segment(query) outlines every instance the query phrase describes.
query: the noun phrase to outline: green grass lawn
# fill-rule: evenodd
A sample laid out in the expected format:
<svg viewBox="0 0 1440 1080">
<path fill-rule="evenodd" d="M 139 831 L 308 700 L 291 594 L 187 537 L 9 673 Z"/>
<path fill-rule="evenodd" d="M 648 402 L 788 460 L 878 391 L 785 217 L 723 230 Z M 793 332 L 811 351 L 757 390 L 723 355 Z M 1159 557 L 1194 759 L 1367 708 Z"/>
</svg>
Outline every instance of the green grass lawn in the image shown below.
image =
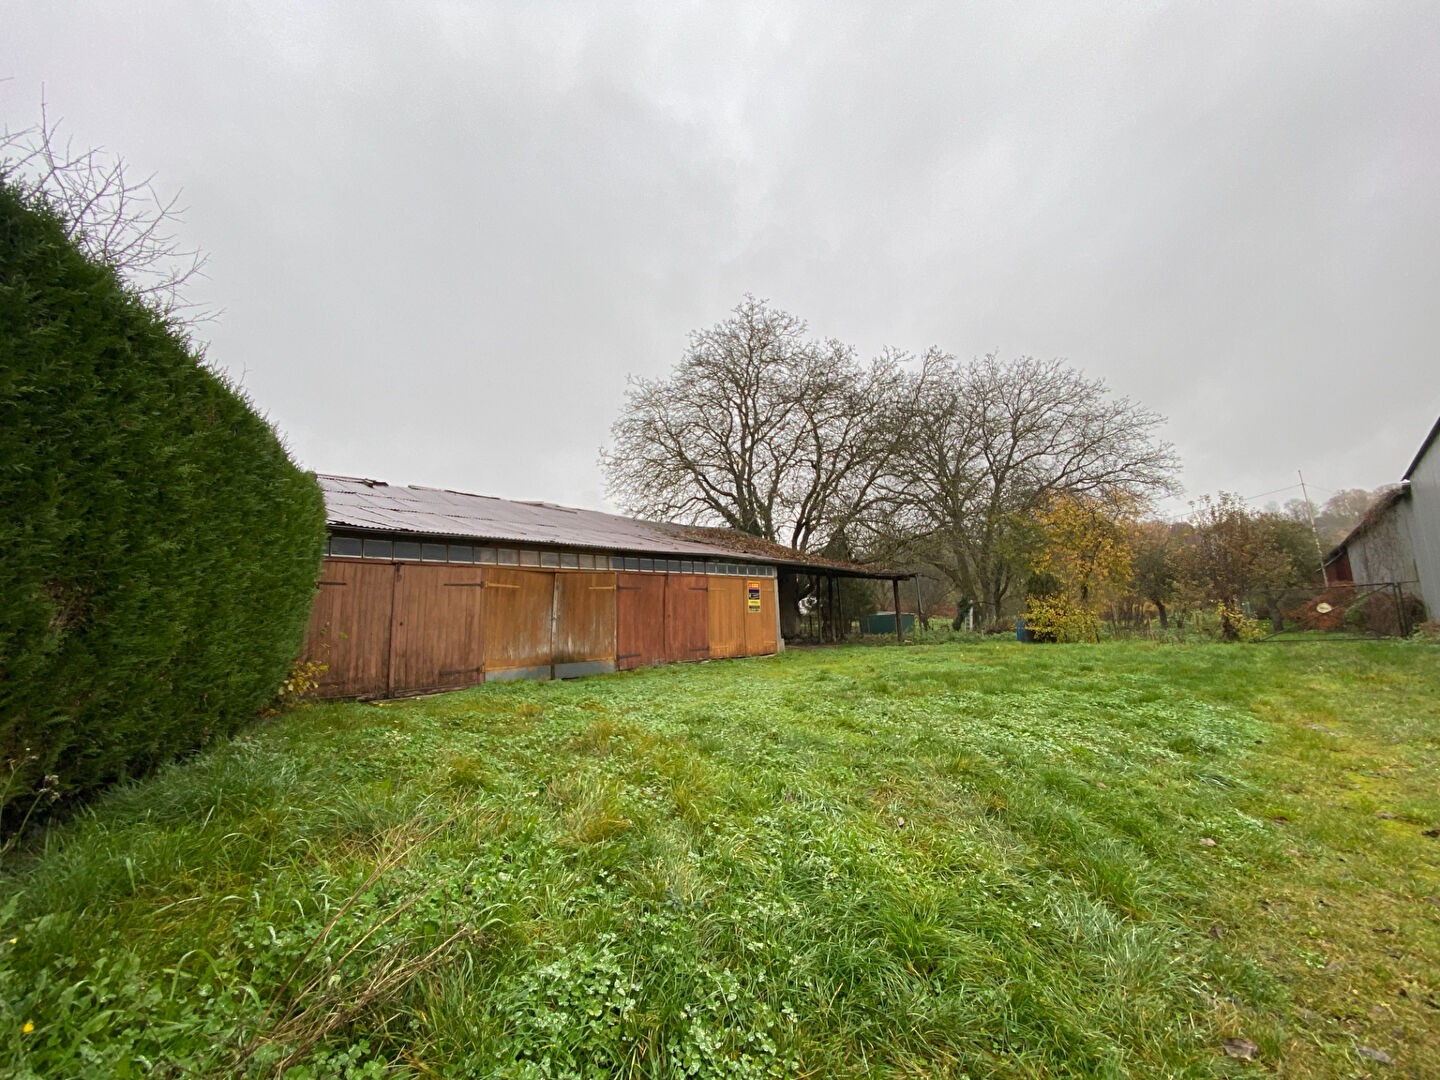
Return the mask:
<svg viewBox="0 0 1440 1080">
<path fill-rule="evenodd" d="M 403 703 L 310 705 L 110 797 L 8 860 L 0 880 L 0 1069 L 5 1076 L 573 1077 L 930 1076 L 1440 1076 L 1440 728 L 1440 647 L 1417 643 L 1036 646 L 991 643 L 807 651 L 560 683 L 497 686 Z M 1256 1061 L 1226 1056 L 1224 1039 L 1253 1041 Z"/>
</svg>

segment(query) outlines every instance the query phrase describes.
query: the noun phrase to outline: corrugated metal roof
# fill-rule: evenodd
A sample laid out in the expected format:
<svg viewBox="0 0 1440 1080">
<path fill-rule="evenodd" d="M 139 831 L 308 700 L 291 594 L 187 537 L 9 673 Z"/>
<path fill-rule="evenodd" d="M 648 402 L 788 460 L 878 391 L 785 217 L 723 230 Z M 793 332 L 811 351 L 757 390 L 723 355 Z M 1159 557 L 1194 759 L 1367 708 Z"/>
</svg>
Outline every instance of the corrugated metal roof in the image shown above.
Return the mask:
<svg viewBox="0 0 1440 1080">
<path fill-rule="evenodd" d="M 420 486 L 394 486 L 375 480 L 319 474 L 317 478 L 324 494 L 328 524 L 333 528 L 467 538 L 502 543 L 555 545 L 595 550 L 732 561 L 743 560 L 875 577 L 897 576 L 888 571 L 813 556 L 731 530 L 685 526 L 655 522 L 540 502 L 518 501 Z"/>
</svg>

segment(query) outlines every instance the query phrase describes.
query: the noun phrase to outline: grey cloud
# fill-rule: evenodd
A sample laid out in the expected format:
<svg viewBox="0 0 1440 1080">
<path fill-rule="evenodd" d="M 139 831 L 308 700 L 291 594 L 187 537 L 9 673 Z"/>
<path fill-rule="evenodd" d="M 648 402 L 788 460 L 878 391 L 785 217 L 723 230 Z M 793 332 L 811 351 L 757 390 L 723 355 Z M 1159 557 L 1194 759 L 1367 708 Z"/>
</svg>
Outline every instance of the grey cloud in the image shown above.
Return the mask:
<svg viewBox="0 0 1440 1080">
<path fill-rule="evenodd" d="M 187 194 L 187 237 L 214 253 L 204 297 L 227 310 L 209 333 L 214 359 L 239 375 L 306 464 L 319 469 L 601 506 L 594 455 L 620 402 L 626 372 L 657 374 L 675 360 L 690 329 L 716 321 L 749 290 L 872 354 L 884 346 L 1060 355 L 1169 416 L 1190 489 L 1256 493 L 1286 484 L 1298 466 L 1323 490 L 1395 479 L 1440 409 L 1436 353 L 1440 267 L 1440 15 L 1433 5 L 993 5 L 637 6 L 426 4 L 88 7 L 9 4 L 0 49 L 0 110 L 11 127 L 33 119 L 41 87 L 76 139 L 108 145 Z"/>
</svg>

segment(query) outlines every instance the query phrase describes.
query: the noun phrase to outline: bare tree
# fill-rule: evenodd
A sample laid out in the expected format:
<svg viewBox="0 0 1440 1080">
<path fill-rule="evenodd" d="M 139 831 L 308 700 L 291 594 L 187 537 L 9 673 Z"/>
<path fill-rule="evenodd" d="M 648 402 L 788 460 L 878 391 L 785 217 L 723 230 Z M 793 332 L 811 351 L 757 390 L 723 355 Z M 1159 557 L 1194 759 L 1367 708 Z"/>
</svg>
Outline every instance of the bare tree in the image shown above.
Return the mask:
<svg viewBox="0 0 1440 1080">
<path fill-rule="evenodd" d="M 1056 494 L 1140 499 L 1171 489 L 1178 463 L 1171 447 L 1155 437 L 1163 418 L 1125 398 L 1112 396 L 1103 382 L 1089 379 L 1060 360 L 1041 361 L 1026 356 L 1006 363 L 992 354 L 968 363 L 933 360 L 921 389 L 919 416 L 882 486 L 890 509 L 879 521 L 894 543 L 925 555 L 962 596 L 980 601 L 987 616 L 994 618 L 1027 570 L 1037 538 L 1034 513 Z"/>
<path fill-rule="evenodd" d="M 630 512 L 646 517 L 695 523 L 717 523 L 802 550 L 819 550 L 874 507 L 877 485 L 904 435 L 926 380 L 904 372 L 905 355 L 889 352 L 866 367 L 857 361 L 851 348 L 835 340 L 811 341 L 804 321 L 748 294 L 724 322 L 692 334 L 689 348 L 670 377 L 631 380 L 623 412 L 612 427 L 613 444 L 600 455 L 610 494 Z"/>
<path fill-rule="evenodd" d="M 155 188 L 153 175 L 135 179 L 122 159 L 100 148 L 76 148 L 71 139 L 60 134 L 60 121 L 52 122 L 42 101 L 40 122 L 31 128 L 0 132 L 0 180 L 43 202 L 61 220 L 70 239 L 88 256 L 114 269 L 132 293 L 179 330 L 213 318 L 216 313 L 186 301 L 184 288 L 202 274 L 209 256 L 184 244 L 174 231 L 182 216 L 178 193 L 167 198 Z"/>
</svg>

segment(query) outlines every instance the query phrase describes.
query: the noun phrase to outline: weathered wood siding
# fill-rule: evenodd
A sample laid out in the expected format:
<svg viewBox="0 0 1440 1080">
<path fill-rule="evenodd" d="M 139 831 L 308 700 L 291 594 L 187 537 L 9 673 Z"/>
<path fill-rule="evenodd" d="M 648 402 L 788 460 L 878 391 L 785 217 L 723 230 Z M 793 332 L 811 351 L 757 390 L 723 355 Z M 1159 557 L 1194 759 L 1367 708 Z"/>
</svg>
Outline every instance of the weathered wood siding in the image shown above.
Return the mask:
<svg viewBox="0 0 1440 1080">
<path fill-rule="evenodd" d="M 562 572 L 555 575 L 555 609 L 553 661 L 555 678 L 567 678 L 616 670 L 616 574 L 600 572 Z"/>
<path fill-rule="evenodd" d="M 744 624 L 745 655 L 769 655 L 778 651 L 778 620 L 776 604 L 776 584 L 775 579 L 741 579 L 746 588 Z M 749 590 L 753 587 L 758 588 L 760 599 L 759 611 L 755 611 L 750 602 Z"/>
<path fill-rule="evenodd" d="M 665 574 L 617 573 L 616 577 L 617 665 L 621 670 L 662 663 L 666 656 L 665 613 Z"/>
<path fill-rule="evenodd" d="M 1409 592 L 1418 592 L 1417 565 L 1412 540 L 1414 533 L 1414 515 L 1411 500 L 1403 499 L 1394 503 L 1359 536 L 1349 542 L 1347 549 L 1351 580 L 1366 583 L 1398 582 Z"/>
<path fill-rule="evenodd" d="M 1440 439 L 1431 438 L 1409 471 L 1411 516 L 1410 526 L 1412 551 L 1419 581 L 1419 595 L 1428 610 L 1428 619 L 1440 619 Z"/>
<path fill-rule="evenodd" d="M 485 585 L 482 568 L 451 565 L 397 564 L 395 577 L 388 692 L 398 694 L 460 688 L 483 681 Z"/>
<path fill-rule="evenodd" d="M 709 650 L 711 658 L 725 658 L 746 655 L 745 640 L 745 583 L 743 578 L 712 576 L 707 579 L 708 595 Z"/>
<path fill-rule="evenodd" d="M 545 679 L 551 677 L 553 639 L 552 627 L 555 587 L 552 572 L 486 567 L 484 571 L 486 588 L 485 633 L 486 679 L 504 680 L 522 678 Z"/>
<path fill-rule="evenodd" d="M 319 677 L 318 697 L 351 697 L 384 696 L 389 693 L 389 668 L 393 589 L 396 567 L 389 563 L 367 563 L 327 559 L 323 564 L 307 634 L 304 658 L 327 666 Z"/>
<path fill-rule="evenodd" d="M 317 694 L 326 697 L 383 697 L 461 688 L 490 680 L 564 678 L 669 662 L 776 652 L 776 580 L 682 573 L 620 572 L 379 561 L 334 557 L 325 559 L 309 626 L 305 656 L 327 665 Z M 749 587 L 758 584 L 760 610 L 751 611 Z"/>
<path fill-rule="evenodd" d="M 705 575 L 679 574 L 667 574 L 665 585 L 665 648 L 664 659 L 672 662 L 701 660 L 709 657 L 709 591 Z"/>
</svg>

